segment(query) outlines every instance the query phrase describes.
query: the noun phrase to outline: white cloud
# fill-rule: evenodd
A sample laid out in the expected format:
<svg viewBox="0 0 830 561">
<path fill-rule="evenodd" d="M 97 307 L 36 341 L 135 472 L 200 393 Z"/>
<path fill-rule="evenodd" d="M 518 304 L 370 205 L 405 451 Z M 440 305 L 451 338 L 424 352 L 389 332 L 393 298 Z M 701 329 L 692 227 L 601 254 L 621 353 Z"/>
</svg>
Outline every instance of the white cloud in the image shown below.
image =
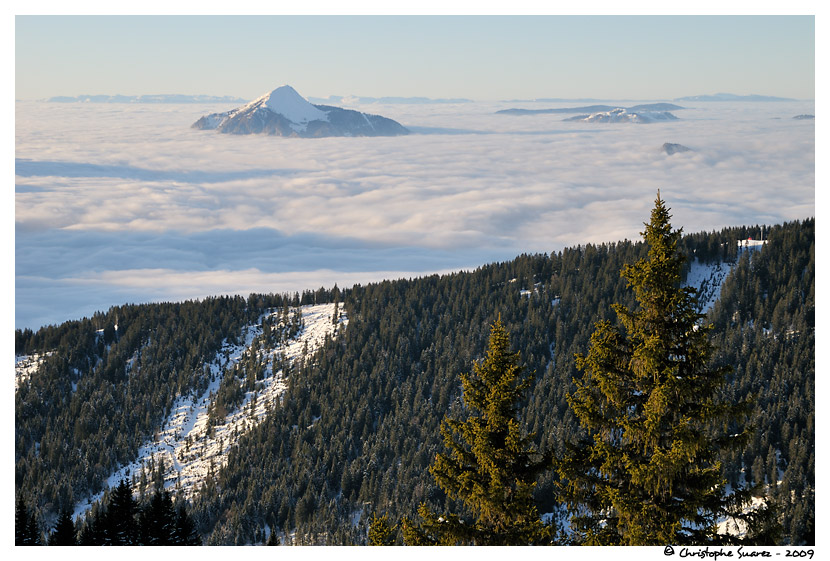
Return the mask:
<svg viewBox="0 0 830 561">
<path fill-rule="evenodd" d="M 673 210 L 674 223 L 690 232 L 743 224 L 776 223 L 815 215 L 815 123 L 791 119 L 795 114 L 815 112 L 809 103 L 705 104 L 676 112 L 680 121 L 647 125 L 564 123 L 561 115 L 512 116 L 493 113 L 511 104 L 465 104 L 445 106 L 372 106 L 371 111 L 436 133 L 389 138 L 290 139 L 225 135 L 188 128 L 202 114 L 228 107 L 180 106 L 109 106 L 17 102 L 16 107 L 16 322 L 33 328 L 49 314 L 38 308 L 38 293 L 70 291 L 91 304 L 89 282 L 113 299 L 104 308 L 141 293 L 143 299 L 177 299 L 182 285 L 190 285 L 192 294 L 246 291 L 233 286 L 315 288 L 343 274 L 341 285 L 359 276 L 362 282 L 403 271 L 418 273 L 471 267 L 525 252 L 546 252 L 581 243 L 637 239 L 658 188 Z M 163 269 L 152 292 L 144 290 L 135 271 Z M 64 307 L 56 296 L 52 322 L 68 319 L 80 308 Z M 695 150 L 669 156 L 660 149 L 664 142 L 677 142 Z"/>
</svg>

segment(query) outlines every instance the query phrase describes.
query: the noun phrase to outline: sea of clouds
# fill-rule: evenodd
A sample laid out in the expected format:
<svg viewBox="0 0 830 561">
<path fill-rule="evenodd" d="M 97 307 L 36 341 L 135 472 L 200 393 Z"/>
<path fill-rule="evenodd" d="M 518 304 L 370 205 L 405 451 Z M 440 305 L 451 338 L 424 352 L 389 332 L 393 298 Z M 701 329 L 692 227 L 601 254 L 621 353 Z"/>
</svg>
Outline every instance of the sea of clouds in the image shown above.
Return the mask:
<svg viewBox="0 0 830 561">
<path fill-rule="evenodd" d="M 402 137 L 301 139 L 226 135 L 189 128 L 201 115 L 233 108 L 215 105 L 67 104 L 17 101 L 15 119 L 15 325 L 33 328 L 87 316 L 116 304 L 201 298 L 209 295 L 299 291 L 472 268 L 525 253 L 550 252 L 570 246 L 638 238 L 658 190 L 672 209 L 674 226 L 692 232 L 746 224 L 772 224 L 815 216 L 815 121 L 792 119 L 799 114 L 814 114 L 814 102 L 740 103 L 690 103 L 676 112 L 677 121 L 644 125 L 562 122 L 567 115 L 496 115 L 496 110 L 512 107 L 541 108 L 575 106 L 581 103 L 472 103 L 429 105 L 357 105 L 349 107 L 395 119 L 414 132 Z M 660 148 L 668 141 L 694 150 L 669 156 Z"/>
</svg>

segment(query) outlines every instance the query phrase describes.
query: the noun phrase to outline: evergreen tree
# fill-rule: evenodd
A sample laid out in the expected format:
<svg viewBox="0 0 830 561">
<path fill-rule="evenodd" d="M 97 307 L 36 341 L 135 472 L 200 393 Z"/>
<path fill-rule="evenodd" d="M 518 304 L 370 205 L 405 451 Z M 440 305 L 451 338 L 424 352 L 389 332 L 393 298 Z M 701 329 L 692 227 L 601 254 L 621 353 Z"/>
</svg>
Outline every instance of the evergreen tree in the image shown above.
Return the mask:
<svg viewBox="0 0 830 561">
<path fill-rule="evenodd" d="M 710 368 L 712 348 L 698 312 L 696 290 L 679 287 L 684 256 L 677 250 L 682 230 L 672 230 L 669 212 L 659 194 L 643 236 L 649 247 L 648 257 L 623 268 L 622 274 L 633 290 L 639 306 L 635 311 L 618 304 L 613 306 L 623 328 L 614 327 L 608 320 L 597 322 L 587 355 L 576 355 L 576 365 L 584 373 L 567 401 L 591 437 L 572 449 L 559 466 L 564 496 L 573 513 L 572 524 L 580 542 L 593 545 L 639 545 L 708 543 L 716 539 L 715 522 L 733 501 L 744 498 L 740 494 L 727 497 L 718 454 L 723 447 L 741 444 L 748 435 L 735 427 L 746 410 L 745 404 L 717 403 L 715 393 L 724 382 L 728 367 Z"/>
<path fill-rule="evenodd" d="M 86 546 L 99 545 L 104 545 L 104 531 L 106 514 L 103 509 L 96 503 L 91 512 L 86 516 L 83 524 L 79 532 L 78 541 L 78 545 Z"/>
<path fill-rule="evenodd" d="M 515 545 L 545 544 L 551 542 L 552 528 L 543 524 L 533 500 L 536 477 L 551 466 L 549 455 L 539 453 L 532 444 L 533 435 L 523 435 L 518 420 L 519 406 L 524 392 L 533 382 L 533 376 L 523 377 L 518 352 L 511 352 L 508 333 L 499 318 L 492 326 L 487 354 L 484 362 L 474 364 L 473 374 L 461 374 L 465 405 L 472 414 L 465 420 L 445 419 L 440 430 L 450 454 L 439 453 L 430 469 L 431 474 L 450 498 L 460 500 L 476 517 L 468 522 L 456 514 L 435 515 L 424 503 L 418 510 L 422 523 L 419 528 L 408 521 L 404 522 L 404 540 L 412 545 L 436 544 Z"/>
<path fill-rule="evenodd" d="M 228 545 L 248 539 L 257 527 L 296 529 L 298 535 L 316 533 L 329 544 L 366 543 L 366 525 L 354 526 L 351 514 L 369 504 L 382 506 L 392 524 L 415 512 L 426 501 L 433 509 L 470 514 L 459 502 L 447 503 L 428 470 L 442 444 L 439 426 L 448 411 L 458 410 L 461 391 L 457 373 L 465 371 L 487 341 L 492 310 L 499 309 L 514 349 L 521 349 L 524 366 L 537 377 L 520 416 L 527 431 L 539 434 L 537 448 L 563 454 L 567 445 L 586 433 L 566 402 L 578 374 L 573 356 L 587 350 L 596 319 L 616 321 L 610 301 L 636 309 L 636 299 L 619 271 L 647 255 L 648 246 L 642 240 L 567 248 L 549 255 L 524 255 L 509 261 L 484 265 L 473 271 L 369 284 L 340 291 L 344 314 L 353 320 L 302 363 L 279 353 L 271 358 L 277 370 L 283 369 L 288 387 L 284 395 L 269 405 L 268 421 L 241 435 L 221 470 L 215 466 L 191 512 L 207 543 Z M 202 302 L 128 305 L 82 320 L 20 333 L 18 349 L 45 361 L 15 392 L 15 491 L 41 519 L 55 521 L 62 507 L 101 492 L 109 476 L 138 456 L 142 436 L 160 431 L 177 395 L 201 395 L 211 385 L 213 360 L 231 358 L 225 342 L 238 346 L 248 339 L 242 327 L 268 316 L 263 306 L 282 310 L 271 322 L 273 342 L 285 341 L 292 326 L 290 304 L 299 304 L 299 294 L 208 299 Z M 735 240 L 760 237 L 760 227 L 746 226 L 684 236 L 680 246 L 684 254 L 728 272 L 718 299 L 706 317 L 716 326 L 709 332 L 715 351 L 712 364 L 731 364 L 734 370 L 717 398 L 733 402 L 752 396 L 754 407 L 749 422 L 758 429 L 743 454 L 728 450 L 719 455 L 728 481 L 734 488 L 748 472 L 759 475 L 751 482 L 768 484 L 784 533 L 773 544 L 814 544 L 815 473 L 815 219 L 769 228 L 764 248 L 738 250 Z M 102 543 L 109 494 L 76 529 L 91 543 Z M 540 513 L 556 509 L 558 475 L 550 472 L 540 475 L 534 493 Z M 146 492 L 135 495 L 142 506 L 151 499 L 158 461 L 151 461 L 136 473 Z M 295 527 L 295 511 L 309 484 L 312 514 Z M 256 366 L 243 359 L 236 374 L 236 390 Z M 108 341 L 96 332 L 118 321 L 118 336 Z"/>
<path fill-rule="evenodd" d="M 42 545 L 40 535 L 36 518 L 33 512 L 30 513 L 22 497 L 18 497 L 15 512 L 15 545 Z"/>
<path fill-rule="evenodd" d="M 48 545 L 53 546 L 72 546 L 77 545 L 75 526 L 70 512 L 66 509 L 63 509 L 56 523 L 54 530 L 50 536 L 48 541 Z"/>
<path fill-rule="evenodd" d="M 136 519 L 138 508 L 132 494 L 131 489 L 126 480 L 122 479 L 111 495 L 107 512 L 107 522 L 108 543 L 112 545 L 135 545 L 138 540 L 138 527 Z"/>
<path fill-rule="evenodd" d="M 390 526 L 387 515 L 379 517 L 375 514 L 373 514 L 368 533 L 368 545 L 373 546 L 386 546 L 395 545 L 396 540 L 395 536 L 398 525 Z"/>
<path fill-rule="evenodd" d="M 266 546 L 277 546 L 281 545 L 280 540 L 276 533 L 275 529 L 271 529 L 268 539 L 266 543 Z"/>
<path fill-rule="evenodd" d="M 188 513 L 183 501 L 179 501 L 176 508 L 175 524 L 174 533 L 172 541 L 174 545 L 184 545 L 186 546 L 201 545 L 201 540 L 196 530 L 194 522 Z"/>
<path fill-rule="evenodd" d="M 174 507 L 169 492 L 156 489 L 148 504 L 143 508 L 140 517 L 140 537 L 142 545 L 173 545 L 173 540 L 176 519 Z"/>
<path fill-rule="evenodd" d="M 15 510 L 15 545 L 31 545 L 27 543 L 28 539 L 28 531 L 29 517 L 28 510 L 22 497 L 18 497 Z"/>
</svg>

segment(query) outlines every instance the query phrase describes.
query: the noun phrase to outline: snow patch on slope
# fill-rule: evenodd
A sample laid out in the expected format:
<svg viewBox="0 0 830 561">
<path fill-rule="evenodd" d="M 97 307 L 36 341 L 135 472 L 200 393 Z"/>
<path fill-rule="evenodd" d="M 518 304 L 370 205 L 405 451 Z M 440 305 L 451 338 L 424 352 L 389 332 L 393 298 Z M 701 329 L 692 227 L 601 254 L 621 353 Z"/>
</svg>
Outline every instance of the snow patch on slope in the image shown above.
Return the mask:
<svg viewBox="0 0 830 561">
<path fill-rule="evenodd" d="M 328 114 L 311 104 L 289 85 L 284 85 L 264 95 L 241 107 L 226 114 L 212 115 L 207 116 L 209 123 L 208 128 L 216 128 L 224 122 L 238 114 L 254 110 L 268 110 L 276 114 L 281 115 L 291 122 L 291 128 L 299 132 L 305 131 L 309 122 L 314 121 L 328 121 Z"/>
<path fill-rule="evenodd" d="M 319 120 L 328 121 L 328 114 L 311 104 L 290 86 L 284 85 L 263 96 L 259 101 L 263 102 L 264 106 L 274 112 L 282 115 L 294 123 L 300 125 L 307 125 L 309 121 Z"/>
<path fill-rule="evenodd" d="M 287 374 L 275 365 L 292 364 L 306 355 L 310 356 L 329 337 L 333 337 L 349 323 L 341 303 L 337 310 L 337 322 L 332 321 L 335 314 L 335 304 L 308 305 L 292 311 L 292 319 L 301 321 L 300 331 L 285 343 L 269 348 L 263 344 L 262 321 L 244 328 L 244 342 L 239 345 L 226 344 L 209 365 L 212 380 L 208 388 L 199 396 L 179 396 L 175 401 L 170 414 L 154 437 L 139 449 L 137 460 L 113 473 L 106 482 L 106 487 L 113 488 L 124 478 L 136 487 L 140 481 L 140 475 L 144 470 L 148 482 L 152 480 L 151 464 L 156 471 L 163 464 L 164 487 L 180 489 L 186 497 L 192 497 L 207 479 L 225 465 L 229 453 L 239 435 L 249 431 L 265 419 L 269 411 L 281 398 L 287 387 Z M 211 398 L 217 393 L 224 375 L 231 375 L 235 367 L 252 356 L 266 365 L 263 378 L 258 380 L 254 391 L 248 391 L 239 407 L 230 413 L 220 422 L 211 427 L 208 422 Z M 104 492 L 76 505 L 74 516 L 82 515 Z M 279 320 L 281 312 L 277 311 L 262 317 Z"/>
<path fill-rule="evenodd" d="M 715 302 L 719 299 L 723 283 L 731 270 L 733 265 L 719 262 L 715 263 L 704 263 L 696 259 L 691 264 L 684 285 L 698 290 L 699 306 L 699 312 L 704 314 L 713 308 Z"/>
<path fill-rule="evenodd" d="M 699 312 L 704 314 L 711 310 L 719 298 L 724 281 L 734 267 L 735 263 L 718 262 L 714 263 L 704 263 L 695 258 L 691 263 L 684 285 L 698 289 L 699 307 Z M 737 240 L 739 257 L 744 251 L 757 251 L 762 249 L 766 243 L 766 240 L 754 240 L 750 238 L 745 240 Z"/>
<path fill-rule="evenodd" d="M 728 517 L 717 524 L 717 533 L 721 535 L 729 535 L 741 538 L 746 537 L 748 532 L 748 528 L 747 523 L 743 520 Z M 746 514 L 767 508 L 767 502 L 765 498 L 752 496 L 750 504 L 743 509 L 743 513 Z"/>
<path fill-rule="evenodd" d="M 669 112 L 643 111 L 631 112 L 623 108 L 617 108 L 610 111 L 599 112 L 588 115 L 580 115 L 565 119 L 565 121 L 574 121 L 608 123 L 648 123 L 677 120 L 676 116 Z"/>
<path fill-rule="evenodd" d="M 21 383 L 29 379 L 32 374 L 36 372 L 47 356 L 53 355 L 53 352 L 49 352 L 43 355 L 39 354 L 15 356 L 15 390 L 17 390 Z"/>
</svg>

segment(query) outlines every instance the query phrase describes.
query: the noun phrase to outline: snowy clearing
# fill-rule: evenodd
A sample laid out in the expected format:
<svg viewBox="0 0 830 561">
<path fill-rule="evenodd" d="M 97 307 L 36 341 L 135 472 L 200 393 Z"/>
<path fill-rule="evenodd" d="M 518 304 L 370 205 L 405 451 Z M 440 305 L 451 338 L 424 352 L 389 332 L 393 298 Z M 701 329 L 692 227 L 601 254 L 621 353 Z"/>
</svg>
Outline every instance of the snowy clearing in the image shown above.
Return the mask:
<svg viewBox="0 0 830 561">
<path fill-rule="evenodd" d="M 699 307 L 700 313 L 706 313 L 713 308 L 715 302 L 719 299 L 722 286 L 724 281 L 732 269 L 732 265 L 720 262 L 716 263 L 704 263 L 696 259 L 692 262 L 684 284 L 686 286 L 698 289 Z"/>
<path fill-rule="evenodd" d="M 227 457 L 237 438 L 263 421 L 271 407 L 276 404 L 287 387 L 287 378 L 282 369 L 274 368 L 277 364 L 292 364 L 306 354 L 310 355 L 323 344 L 327 337 L 333 337 L 349 323 L 341 303 L 338 307 L 336 324 L 334 320 L 335 304 L 305 306 L 291 310 L 291 321 L 298 321 L 300 329 L 292 338 L 271 348 L 264 344 L 262 321 L 243 329 L 244 343 L 233 347 L 226 344 L 209 365 L 213 381 L 200 397 L 180 396 L 175 402 L 170 415 L 156 435 L 139 449 L 138 459 L 115 472 L 107 480 L 106 487 L 113 488 L 123 479 L 130 481 L 134 489 L 141 487 L 143 474 L 147 486 L 161 466 L 165 488 L 178 489 L 188 498 L 197 492 L 210 473 L 214 474 L 227 462 Z M 216 393 L 224 376 L 233 374 L 242 360 L 250 358 L 252 352 L 265 367 L 264 377 L 256 382 L 256 389 L 246 393 L 241 404 L 221 421 L 211 427 L 208 422 L 211 399 Z M 88 510 L 93 502 L 102 498 L 103 492 L 77 504 L 74 514 L 76 518 Z M 282 315 L 282 311 L 275 311 L 262 317 L 277 322 Z"/>
<path fill-rule="evenodd" d="M 19 386 L 23 381 L 28 380 L 31 375 L 35 372 L 44 361 L 46 357 L 52 355 L 54 352 L 49 352 L 44 355 L 37 354 L 16 356 L 15 359 L 15 390 L 17 390 Z"/>
</svg>

